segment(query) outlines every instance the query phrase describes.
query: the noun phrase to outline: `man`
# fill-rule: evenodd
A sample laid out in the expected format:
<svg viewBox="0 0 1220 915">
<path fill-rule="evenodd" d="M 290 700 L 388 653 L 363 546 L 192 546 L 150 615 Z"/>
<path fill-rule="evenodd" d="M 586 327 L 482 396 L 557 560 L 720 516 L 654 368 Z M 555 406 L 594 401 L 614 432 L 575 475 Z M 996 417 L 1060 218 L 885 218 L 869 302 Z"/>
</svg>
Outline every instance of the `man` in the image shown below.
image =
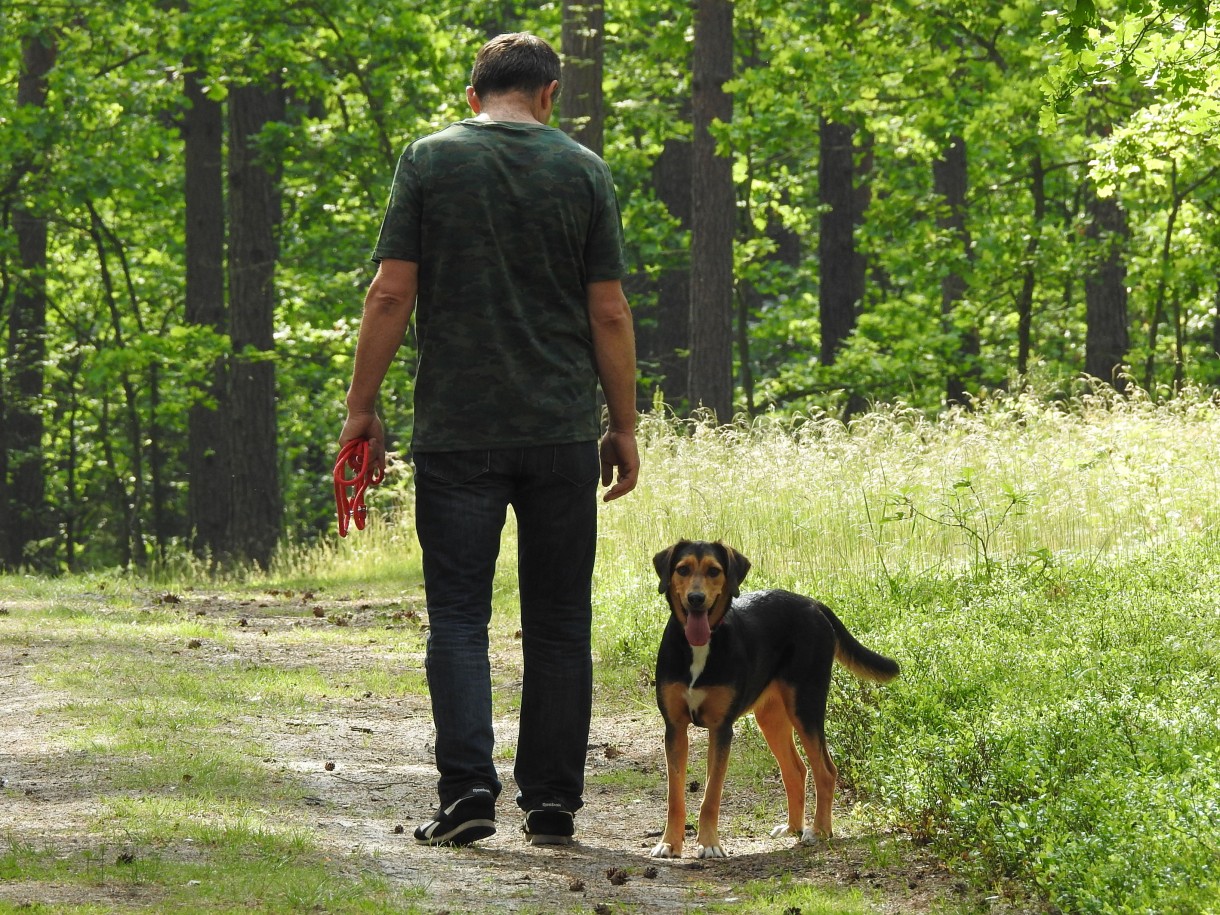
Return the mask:
<svg viewBox="0 0 1220 915">
<path fill-rule="evenodd" d="M 514 774 L 527 837 L 536 845 L 572 842 L 575 812 L 581 807 L 592 695 L 591 585 L 596 543 L 596 486 L 600 477 L 610 501 L 635 488 L 639 467 L 635 430 L 635 356 L 631 314 L 620 283 L 624 271 L 621 222 L 610 173 L 600 158 L 548 124 L 558 90 L 559 58 L 548 44 L 526 33 L 495 37 L 478 52 L 466 94 L 474 117 L 410 144 L 400 159 L 374 258 L 380 265 L 366 296 L 341 443 L 368 437 L 371 463 L 384 467 L 384 431 L 374 409 L 376 395 L 414 312 L 419 354 L 411 451 L 415 469 L 417 535 L 421 544 L 429 624 L 426 665 L 436 733 L 439 809 L 414 832 L 418 843 L 462 846 L 495 833 L 495 801 L 502 788 L 493 763 L 492 704 L 488 644 L 493 574 L 508 505 L 516 513 L 524 675 Z M 610 421 L 603 437 L 595 396 L 599 381 Z"/>
</svg>

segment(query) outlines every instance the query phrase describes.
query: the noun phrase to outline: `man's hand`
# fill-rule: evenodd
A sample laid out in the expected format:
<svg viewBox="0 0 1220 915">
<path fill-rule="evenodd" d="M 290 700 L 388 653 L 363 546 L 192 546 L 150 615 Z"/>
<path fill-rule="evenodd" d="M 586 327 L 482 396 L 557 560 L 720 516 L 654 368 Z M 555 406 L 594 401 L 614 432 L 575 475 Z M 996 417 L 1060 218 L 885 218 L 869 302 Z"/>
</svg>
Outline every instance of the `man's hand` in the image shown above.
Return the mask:
<svg viewBox="0 0 1220 915">
<path fill-rule="evenodd" d="M 640 466 L 640 460 L 634 431 L 611 431 L 605 434 L 600 443 L 601 475 L 602 485 L 610 487 L 603 497 L 603 501 L 609 502 L 626 494 L 634 489 L 637 483 Z M 614 477 L 617 468 L 617 481 Z"/>
<path fill-rule="evenodd" d="M 385 447 L 385 435 L 382 422 L 375 412 L 355 412 L 350 409 L 339 439 L 340 450 L 350 441 L 365 438 L 369 440 L 369 456 L 370 470 L 384 474 L 386 464 Z"/>
</svg>

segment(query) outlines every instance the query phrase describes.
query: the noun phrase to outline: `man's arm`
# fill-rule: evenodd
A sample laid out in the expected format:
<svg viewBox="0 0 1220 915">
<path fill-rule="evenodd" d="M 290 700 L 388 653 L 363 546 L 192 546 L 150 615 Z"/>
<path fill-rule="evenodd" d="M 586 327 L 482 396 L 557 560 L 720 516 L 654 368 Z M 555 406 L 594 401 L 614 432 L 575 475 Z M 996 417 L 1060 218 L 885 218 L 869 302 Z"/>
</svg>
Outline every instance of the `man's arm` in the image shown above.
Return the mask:
<svg viewBox="0 0 1220 915">
<path fill-rule="evenodd" d="M 385 470 L 385 437 L 381 421 L 375 411 L 377 394 L 407 330 L 414 307 L 418 286 L 418 264 L 409 261 L 383 259 L 365 297 L 364 308 L 357 344 L 352 378 L 346 398 L 348 413 L 339 441 L 341 447 L 353 439 L 368 438 L 370 443 L 370 464 Z"/>
<path fill-rule="evenodd" d="M 609 427 L 601 443 L 602 483 L 610 488 L 603 497 L 605 501 L 611 501 L 631 491 L 637 483 L 640 464 L 635 431 L 636 362 L 633 324 L 629 306 L 619 280 L 590 283 L 587 288 L 587 303 L 597 372 L 609 412 Z"/>
</svg>

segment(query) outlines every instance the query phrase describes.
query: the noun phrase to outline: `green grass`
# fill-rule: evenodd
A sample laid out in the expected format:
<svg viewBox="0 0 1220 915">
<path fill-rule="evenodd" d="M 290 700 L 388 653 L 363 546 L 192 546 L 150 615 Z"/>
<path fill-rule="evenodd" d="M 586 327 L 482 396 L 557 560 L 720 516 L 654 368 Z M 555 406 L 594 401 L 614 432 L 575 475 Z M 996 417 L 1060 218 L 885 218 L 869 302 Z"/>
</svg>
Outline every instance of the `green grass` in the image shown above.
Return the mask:
<svg viewBox="0 0 1220 915">
<path fill-rule="evenodd" d="M 88 782 L 104 773 L 95 793 L 96 815 L 71 846 L 32 843 L 0 833 L 0 880 L 40 883 L 130 885 L 156 910 L 180 912 L 257 911 L 414 912 L 422 890 L 392 886 L 382 878 L 357 872 L 361 862 L 336 862 L 315 845 L 312 833 L 279 812 L 298 803 L 301 787 L 264 764 L 270 750 L 259 741 L 260 711 L 311 710 L 322 700 L 420 693 L 424 688 L 420 672 L 387 669 L 375 655 L 391 642 L 379 628 L 312 627 L 313 641 L 344 641 L 370 654 L 366 665 L 345 668 L 337 679 L 308 664 L 234 662 L 223 657 L 234 636 L 219 624 L 171 609 L 134 609 L 120 596 L 103 604 L 79 598 L 5 618 L 0 643 L 14 646 L 49 641 L 62 647 L 45 648 L 36 678 L 69 697 L 43 716 L 66 765 Z M 283 646 L 305 645 L 312 640 L 289 628 L 274 637 Z M 396 648 L 420 648 L 419 635 L 398 630 Z M 222 656 L 205 657 L 187 646 L 198 639 Z M 45 911 L 114 911 L 113 907 L 74 906 Z M 44 598 L 58 599 L 57 589 L 44 588 Z"/>
<path fill-rule="evenodd" d="M 367 875 L 353 877 L 339 876 L 321 855 L 313 851 L 307 837 L 278 835 L 258 825 L 237 820 L 222 826 L 199 826 L 175 818 L 173 810 L 114 811 L 114 816 L 157 817 L 160 822 L 176 826 L 174 840 L 195 843 L 199 860 L 187 861 L 165 855 L 137 831 L 125 830 L 113 847 L 102 844 L 67 855 L 54 848 L 0 839 L 0 880 L 19 880 L 29 883 L 125 884 L 143 908 L 176 913 L 256 911 L 269 912 L 327 911 L 349 913 L 416 912 L 420 891 L 393 888 L 384 880 Z M 71 906 L 7 903 L 0 899 L 0 912 L 63 912 L 84 913 L 116 911 L 113 905 L 76 904 Z M 208 806 L 208 818 L 216 817 L 215 807 Z"/>
<path fill-rule="evenodd" d="M 779 878 L 763 881 L 753 881 L 741 887 L 732 899 L 710 907 L 710 912 L 748 912 L 755 915 L 859 915 L 875 912 L 876 908 L 859 891 L 824 890 L 794 881 L 789 874 Z"/>
<path fill-rule="evenodd" d="M 947 865 L 988 892 L 1080 913 L 1214 913 L 1220 894 L 1220 561 L 1220 410 L 1211 399 L 1187 396 L 1167 405 L 1099 397 L 1050 407 L 1029 398 L 995 402 L 933 421 L 896 407 L 871 414 L 846 427 L 814 416 L 795 423 L 770 419 L 722 430 L 651 415 L 642 424 L 644 467 L 639 490 L 601 511 L 594 634 L 600 700 L 635 712 L 652 704 L 648 680 L 667 611 L 658 593 L 650 556 L 679 537 L 725 538 L 754 561 L 747 587 L 787 587 L 829 602 L 864 643 L 900 660 L 904 675 L 884 688 L 863 684 L 836 670 L 827 732 L 854 808 L 839 821 L 849 835 L 893 827 L 932 847 Z M 114 710 L 80 699 L 63 709 L 86 756 L 123 758 L 133 769 L 124 782 L 160 808 L 113 807 L 119 823 L 188 822 L 191 803 L 218 803 L 227 811 L 208 856 L 211 867 L 240 867 L 217 850 L 231 843 L 262 863 L 283 860 L 285 898 L 343 911 L 367 884 L 309 865 L 308 836 L 281 835 L 241 802 L 251 795 L 228 778 L 257 779 L 257 739 L 236 749 L 251 695 L 282 705 L 375 687 L 378 694 L 421 690 L 420 679 L 377 680 L 375 662 L 338 685 L 308 669 L 187 669 L 147 648 L 195 637 L 223 646 L 228 635 L 206 621 L 141 612 L 138 586 L 119 576 L 96 576 L 85 582 L 0 577 L 0 600 L 51 599 L 62 606 L 50 616 L 88 651 L 108 645 L 107 674 L 125 700 Z M 349 539 L 286 551 L 273 573 L 235 583 L 238 588 L 294 587 L 420 601 L 418 550 L 409 526 L 409 487 L 373 494 L 373 524 Z M 758 816 L 781 816 L 773 763 L 749 724 L 742 724 L 730 779 L 759 794 Z M 823 903 L 815 890 L 799 883 L 747 887 L 721 911 L 844 911 L 841 895 Z M 83 881 L 97 865 L 0 843 L 0 876 L 69 873 Z M 493 638 L 506 644 L 516 627 L 513 529 L 506 529 Z M 166 869 L 190 867 L 155 853 L 173 832 L 145 834 L 142 883 L 171 894 L 191 878 Z M 282 634 L 285 639 L 371 640 L 370 651 L 393 651 L 404 633 L 335 627 Z M 48 677 L 78 696 L 99 672 L 65 654 Z M 222 909 L 273 891 L 273 868 L 255 866 L 235 896 L 206 902 Z M 202 583 L 188 563 L 160 579 L 185 587 Z M 188 742 L 185 724 L 197 716 L 209 723 L 209 738 Z M 38 637 L 13 617 L 5 623 L 8 640 Z M 390 890 L 373 882 L 369 897 L 385 899 Z M 105 600 L 78 598 L 87 588 Z"/>
</svg>

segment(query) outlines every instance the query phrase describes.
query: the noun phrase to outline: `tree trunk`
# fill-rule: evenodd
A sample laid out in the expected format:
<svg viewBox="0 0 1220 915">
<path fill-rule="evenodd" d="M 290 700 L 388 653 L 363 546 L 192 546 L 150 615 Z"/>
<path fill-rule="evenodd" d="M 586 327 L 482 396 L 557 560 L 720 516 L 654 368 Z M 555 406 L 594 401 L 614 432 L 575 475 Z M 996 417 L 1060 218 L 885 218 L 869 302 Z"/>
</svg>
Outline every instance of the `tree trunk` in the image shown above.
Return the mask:
<svg viewBox="0 0 1220 915">
<path fill-rule="evenodd" d="M 714 121 L 730 122 L 733 102 L 722 86 L 732 76 L 733 50 L 733 6 L 730 0 L 698 0 L 695 11 L 693 63 L 693 202 L 692 213 L 689 390 L 692 405 L 710 409 L 720 422 L 728 422 L 733 414 L 732 350 L 733 346 L 733 248 L 735 221 L 735 201 L 731 157 L 716 155 L 716 142 L 708 128 Z"/>
<path fill-rule="evenodd" d="M 124 369 L 119 372 L 119 384 L 124 394 L 123 408 L 129 451 L 129 471 L 117 484 L 123 498 L 116 504 L 123 505 L 125 516 L 123 535 L 127 544 L 123 555 L 140 570 L 147 565 L 142 513 L 145 505 L 144 488 L 144 446 L 145 434 L 138 401 L 139 392 L 129 373 Z M 90 234 L 95 246 L 103 295 L 111 321 L 113 347 L 117 350 L 125 349 L 127 344 L 106 248 L 101 218 L 93 204 L 89 201 L 87 208 L 90 215 Z M 126 487 L 129 481 L 131 486 L 130 492 Z"/>
<path fill-rule="evenodd" d="M 188 324 L 209 327 L 219 334 L 227 333 L 224 252 L 223 106 L 204 95 L 198 74 L 193 70 L 186 73 L 185 89 L 189 105 L 182 122 L 185 145 L 185 319 Z M 217 359 L 212 368 L 210 380 L 200 392 L 202 400 L 191 407 L 188 418 L 188 519 L 194 553 L 223 563 L 228 557 L 227 529 L 231 508 L 231 470 L 228 438 L 223 420 L 227 412 L 227 377 L 225 360 Z"/>
<path fill-rule="evenodd" d="M 563 0 L 562 42 L 563 56 L 560 105 L 560 126 L 569 135 L 599 155 L 603 153 L 604 123 L 603 81 L 604 61 L 604 8 L 602 0 Z"/>
<path fill-rule="evenodd" d="M 1093 244 L 1095 261 L 1085 280 L 1086 308 L 1086 334 L 1085 373 L 1110 384 L 1120 391 L 1125 391 L 1128 383 L 1124 375 L 1127 368 L 1126 358 L 1129 347 L 1128 309 L 1124 244 L 1127 232 L 1125 215 L 1114 197 L 1100 198 L 1093 194 L 1086 205 L 1091 217 L 1087 235 Z"/>
<path fill-rule="evenodd" d="M 284 103 L 281 89 L 242 85 L 229 91 L 229 172 L 230 206 L 229 262 L 230 331 L 233 353 L 229 380 L 228 418 L 232 481 L 228 544 L 235 558 L 267 569 L 281 532 L 282 514 L 278 467 L 275 374 L 272 360 L 275 300 L 274 274 L 278 251 L 277 235 L 280 221 L 279 163 L 258 144 L 259 134 L 267 124 L 283 119 Z"/>
<path fill-rule="evenodd" d="M 638 328 L 641 365 L 652 365 L 666 403 L 675 407 L 688 401 L 688 356 L 691 306 L 689 250 L 677 262 L 661 270 L 655 285 L 656 306 L 654 322 L 641 321 Z M 692 204 L 692 145 L 687 139 L 671 138 L 666 140 L 662 151 L 653 164 L 652 185 L 656 196 L 685 231 L 690 229 Z"/>
<path fill-rule="evenodd" d="M 1216 358 L 1220 358 L 1220 279 L 1217 279 L 1216 286 L 1213 296 L 1212 331 L 1211 337 L 1212 349 L 1211 357 Z"/>
<path fill-rule="evenodd" d="M 862 221 L 861 196 L 856 184 L 856 169 L 854 144 L 855 128 L 822 118 L 820 124 L 820 152 L 818 172 L 819 199 L 823 209 L 820 215 L 818 248 L 819 266 L 819 310 L 821 337 L 820 362 L 823 366 L 833 365 L 838 351 L 854 329 L 865 286 L 865 258 L 856 250 L 855 229 Z"/>
<path fill-rule="evenodd" d="M 16 568 L 29 562 L 29 547 L 47 534 L 45 496 L 45 458 L 41 452 L 44 434 L 42 410 L 46 348 L 46 313 L 47 221 L 37 202 L 26 201 L 15 206 L 11 223 L 17 246 L 18 270 L 13 284 L 6 351 L 8 366 L 3 403 L 6 498 L 0 547 L 5 568 Z M 17 106 L 45 108 L 47 95 L 46 77 L 56 62 L 57 46 L 53 39 L 27 35 L 22 41 L 22 67 L 17 86 Z M 37 187 L 44 165 L 28 160 L 14 165 L 14 188 L 23 179 Z"/>
<path fill-rule="evenodd" d="M 1017 300 L 1018 338 L 1017 371 L 1022 379 L 1027 376 L 1030 356 L 1032 352 L 1032 321 L 1033 303 L 1037 277 L 1036 260 L 1042 226 L 1046 212 L 1045 171 L 1040 153 L 1036 153 L 1031 157 L 1030 168 L 1031 194 L 1033 199 L 1033 224 L 1026 244 L 1023 283 Z"/>
<path fill-rule="evenodd" d="M 977 385 L 980 348 L 979 332 L 970 316 L 959 314 L 959 305 L 965 299 L 968 288 L 966 269 L 971 259 L 971 240 L 967 224 L 968 159 L 965 139 L 959 136 L 950 137 L 941 157 L 933 165 L 935 191 L 943 200 L 942 209 L 937 221 L 940 228 L 948 231 L 957 243 L 948 258 L 950 265 L 941 282 L 943 327 L 951 339 L 956 339 L 956 353 L 951 354 L 946 383 L 946 396 L 949 404 L 968 404 L 968 386 Z"/>
</svg>

